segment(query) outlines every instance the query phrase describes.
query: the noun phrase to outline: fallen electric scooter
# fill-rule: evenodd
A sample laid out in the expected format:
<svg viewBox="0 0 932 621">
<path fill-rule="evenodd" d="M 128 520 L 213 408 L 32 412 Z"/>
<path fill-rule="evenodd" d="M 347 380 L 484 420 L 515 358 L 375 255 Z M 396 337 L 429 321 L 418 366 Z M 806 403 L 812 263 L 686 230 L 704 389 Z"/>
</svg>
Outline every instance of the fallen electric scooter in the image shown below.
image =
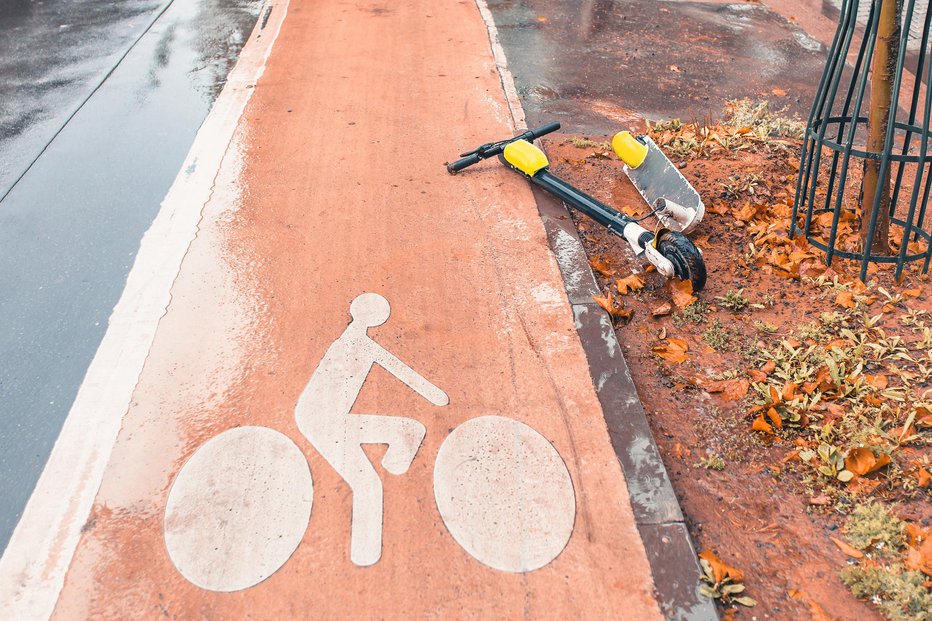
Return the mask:
<svg viewBox="0 0 932 621">
<path fill-rule="evenodd" d="M 531 182 L 557 197 L 569 206 L 585 214 L 627 242 L 637 256 L 646 258 L 665 277 L 673 276 L 691 282 L 693 291 L 700 291 L 706 283 L 706 270 L 700 251 L 681 231 L 693 228 L 702 214 L 659 196 L 651 202 L 652 212 L 636 220 L 591 197 L 550 172 L 547 156 L 530 142 L 560 128 L 560 123 L 550 123 L 508 139 L 484 144 L 466 153 L 461 154 L 461 158 L 447 165 L 448 172 L 454 174 L 482 160 L 498 155 L 503 164 L 528 178 Z M 615 141 L 615 150 L 631 170 L 637 169 L 650 153 L 640 149 L 619 135 Z M 650 216 L 664 215 L 655 233 L 640 226 L 639 222 Z"/>
</svg>

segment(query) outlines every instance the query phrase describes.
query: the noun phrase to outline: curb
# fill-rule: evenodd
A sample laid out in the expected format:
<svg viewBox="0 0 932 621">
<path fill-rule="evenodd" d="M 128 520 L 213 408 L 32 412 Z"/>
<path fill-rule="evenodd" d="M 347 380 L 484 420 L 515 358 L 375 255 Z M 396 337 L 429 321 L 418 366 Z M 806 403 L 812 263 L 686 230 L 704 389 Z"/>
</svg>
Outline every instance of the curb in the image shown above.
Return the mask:
<svg viewBox="0 0 932 621">
<path fill-rule="evenodd" d="M 558 263 L 574 316 L 576 330 L 587 358 L 591 375 L 607 426 L 613 448 L 623 470 L 636 523 L 651 567 L 658 603 L 666 619 L 673 621 L 715 621 L 719 619 L 714 602 L 698 592 L 700 570 L 695 550 L 685 524 L 684 517 L 651 431 L 646 415 L 618 341 L 610 317 L 593 299 L 592 295 L 601 295 L 575 227 L 567 209 L 562 202 L 535 187 L 533 191 L 552 251 Z"/>
<path fill-rule="evenodd" d="M 658 605 L 668 621 L 718 621 L 719 617 L 714 602 L 699 593 L 700 566 L 683 515 L 647 420 L 646 414 L 616 336 L 610 316 L 592 300 L 594 295 L 601 295 L 577 231 L 566 207 L 562 202 L 532 185 L 532 189 L 546 232 L 550 248 L 557 261 L 574 317 L 575 327 L 588 361 L 590 373 L 603 413 L 613 448 L 623 470 L 637 527 L 650 564 Z M 474 0 L 488 31 L 489 43 L 515 129 L 519 131 L 527 129 L 524 113 L 487 0 Z"/>
</svg>

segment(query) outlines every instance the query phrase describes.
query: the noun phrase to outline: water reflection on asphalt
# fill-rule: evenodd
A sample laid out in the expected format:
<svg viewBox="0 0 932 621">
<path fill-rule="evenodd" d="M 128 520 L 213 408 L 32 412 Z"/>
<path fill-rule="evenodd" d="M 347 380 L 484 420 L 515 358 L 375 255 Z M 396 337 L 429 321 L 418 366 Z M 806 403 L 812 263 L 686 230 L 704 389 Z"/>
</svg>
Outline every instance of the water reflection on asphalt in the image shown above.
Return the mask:
<svg viewBox="0 0 932 621">
<path fill-rule="evenodd" d="M 0 4 L 0 83 L 4 84 L 0 99 L 0 197 L 4 196 L 11 186 L 81 104 L 88 97 L 151 24 L 171 4 L 163 0 L 84 0 L 77 2 L 62 0 L 6 0 Z M 191 79 L 209 104 L 218 94 L 239 51 L 255 21 L 259 4 L 258 0 L 175 0 L 174 5 L 190 7 L 188 23 L 183 27 L 194 42 L 190 69 Z M 151 87 L 159 87 L 156 67 L 165 65 L 175 43 L 177 26 L 164 34 L 149 76 Z"/>
<path fill-rule="evenodd" d="M 805 114 L 824 62 L 823 47 L 795 25 L 762 6 L 742 3 L 668 2 L 637 0 L 488 0 L 530 124 L 561 119 L 567 132 L 610 133 L 637 123 L 640 114 L 652 119 L 679 117 L 688 120 L 718 116 L 726 99 L 770 97 L 774 85 L 791 95 L 774 103 Z"/>
</svg>

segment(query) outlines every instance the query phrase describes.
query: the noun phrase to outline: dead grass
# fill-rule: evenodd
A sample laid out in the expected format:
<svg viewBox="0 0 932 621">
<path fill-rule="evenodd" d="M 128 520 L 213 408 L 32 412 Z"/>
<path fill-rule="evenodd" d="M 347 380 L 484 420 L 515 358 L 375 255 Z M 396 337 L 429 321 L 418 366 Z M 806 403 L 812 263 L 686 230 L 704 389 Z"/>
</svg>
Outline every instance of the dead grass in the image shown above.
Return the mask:
<svg viewBox="0 0 932 621">
<path fill-rule="evenodd" d="M 761 147 L 768 150 L 783 150 L 793 145 L 788 139 L 796 140 L 803 136 L 805 125 L 801 119 L 787 117 L 780 111 L 772 112 L 768 101 L 753 102 L 747 99 L 729 101 L 726 105 L 726 116 L 722 123 L 716 125 L 697 122 L 684 124 L 680 119 L 656 122 L 650 129 L 651 138 L 671 156 L 682 159 L 705 157 L 725 152 L 734 152 Z M 751 176 L 743 178 L 733 177 L 723 184 L 734 197 L 746 192 L 753 194 L 760 179 Z"/>
<path fill-rule="evenodd" d="M 742 128 L 751 128 L 751 133 L 762 139 L 776 137 L 802 139 L 805 131 L 805 122 L 801 119 L 786 116 L 785 109 L 772 111 L 768 101 L 754 102 L 746 98 L 739 100 L 733 100 L 726 103 L 725 110 L 725 124 L 731 126 Z"/>
</svg>

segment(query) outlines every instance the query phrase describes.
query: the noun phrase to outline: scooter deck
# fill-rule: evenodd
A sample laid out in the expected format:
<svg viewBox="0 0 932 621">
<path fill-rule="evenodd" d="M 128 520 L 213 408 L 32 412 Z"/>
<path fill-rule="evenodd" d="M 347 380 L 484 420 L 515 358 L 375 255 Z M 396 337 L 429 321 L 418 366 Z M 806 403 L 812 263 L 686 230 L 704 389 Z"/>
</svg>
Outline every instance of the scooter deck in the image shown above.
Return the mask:
<svg viewBox="0 0 932 621">
<path fill-rule="evenodd" d="M 646 136 L 638 136 L 637 141 L 646 146 L 647 151 L 639 165 L 632 166 L 616 145 L 616 151 L 625 162 L 624 171 L 643 198 L 653 208 L 657 208 L 659 198 L 673 205 L 670 210 L 680 207 L 683 211 L 675 218 L 662 212 L 658 216 L 663 225 L 671 229 L 687 233 L 696 227 L 704 215 L 705 208 L 700 195 L 650 137 Z"/>
</svg>

